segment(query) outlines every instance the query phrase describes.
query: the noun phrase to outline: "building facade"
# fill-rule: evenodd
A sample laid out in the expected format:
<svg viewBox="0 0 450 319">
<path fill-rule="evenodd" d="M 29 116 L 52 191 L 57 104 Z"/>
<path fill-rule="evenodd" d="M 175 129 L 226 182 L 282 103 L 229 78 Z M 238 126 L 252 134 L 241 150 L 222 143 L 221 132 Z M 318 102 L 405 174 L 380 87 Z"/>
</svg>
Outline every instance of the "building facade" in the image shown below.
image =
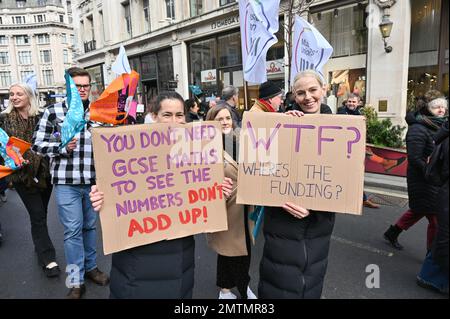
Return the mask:
<svg viewBox="0 0 450 319">
<path fill-rule="evenodd" d="M 132 0 L 126 1 L 80 0 L 73 2 L 74 27 L 78 44 L 77 59 L 80 65 L 88 69 L 95 79 L 97 86 L 93 93 L 95 99 L 114 78 L 111 68 L 121 45 L 125 47 L 132 66 L 141 76 L 137 97 L 140 103 L 149 106 L 159 91 L 168 89 L 179 91 L 186 99 L 190 96 L 189 85 L 199 85 L 208 99 L 219 95 L 224 86 L 230 84 L 240 88 L 240 107 L 249 106 L 258 93 L 258 86 L 248 83 L 245 96 L 244 89 L 238 4 L 235 0 Z M 314 0 L 310 5 L 308 17 L 334 48 L 333 56 L 324 68 L 328 90 L 328 103 L 337 108 L 350 92 L 358 93 L 379 112 L 379 116 L 391 118 L 395 124 L 402 124 L 408 107 L 412 105 L 415 97 L 434 87 L 448 93 L 448 0 L 403 0 L 394 2 L 389 12 L 393 27 L 387 42 L 393 48 L 392 52 L 386 52 L 379 28 L 383 11 L 374 0 Z M 287 0 L 282 0 L 280 10 L 280 27 L 277 35 L 279 42 L 268 51 L 267 62 L 268 78 L 276 82 L 288 91 L 288 57 L 286 44 L 287 35 L 284 26 L 288 19 Z"/>
<path fill-rule="evenodd" d="M 56 96 L 64 94 L 64 70 L 71 66 L 73 61 L 72 54 L 75 40 L 72 28 L 71 5 L 70 1 L 52 0 L 1 0 L 0 5 L 0 106 L 4 108 L 8 103 L 8 91 L 11 84 L 23 81 L 28 75 L 35 73 L 37 77 L 38 92 L 41 106 L 55 101 Z"/>
</svg>

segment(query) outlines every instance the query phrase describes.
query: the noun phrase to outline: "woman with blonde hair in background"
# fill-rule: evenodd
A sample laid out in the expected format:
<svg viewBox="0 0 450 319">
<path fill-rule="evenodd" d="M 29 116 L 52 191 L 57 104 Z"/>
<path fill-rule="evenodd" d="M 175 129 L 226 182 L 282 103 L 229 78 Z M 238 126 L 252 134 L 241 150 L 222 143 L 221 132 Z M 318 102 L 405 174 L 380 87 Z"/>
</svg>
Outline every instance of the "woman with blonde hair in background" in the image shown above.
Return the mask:
<svg viewBox="0 0 450 319">
<path fill-rule="evenodd" d="M 55 250 L 48 232 L 47 221 L 48 205 L 52 191 L 52 187 L 50 179 L 49 166 L 48 160 L 29 150 L 23 154 L 23 158 L 29 163 L 7 177 L 8 181 L 13 183 L 14 187 L 25 206 L 30 216 L 32 237 L 38 259 L 47 277 L 55 277 L 59 275 L 60 271 L 59 267 L 56 262 L 56 257 Z M 0 127 L 10 136 L 14 136 L 27 142 L 31 143 L 34 130 L 40 118 L 38 103 L 35 94 L 29 86 L 21 83 L 17 83 L 12 85 L 9 90 L 9 106 L 0 114 Z"/>
</svg>

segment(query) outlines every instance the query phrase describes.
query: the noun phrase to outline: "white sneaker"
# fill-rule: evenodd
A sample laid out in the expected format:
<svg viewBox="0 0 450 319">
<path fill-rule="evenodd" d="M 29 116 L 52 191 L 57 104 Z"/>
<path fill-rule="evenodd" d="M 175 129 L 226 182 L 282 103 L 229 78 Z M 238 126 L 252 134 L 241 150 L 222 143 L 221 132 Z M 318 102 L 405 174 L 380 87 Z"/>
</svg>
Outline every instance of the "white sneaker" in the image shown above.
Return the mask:
<svg viewBox="0 0 450 319">
<path fill-rule="evenodd" d="M 2 203 L 3 201 L 3 203 L 7 202 L 7 198 L 6 193 L 4 194 L 0 194 L 0 199 Z"/>
<path fill-rule="evenodd" d="M 254 293 L 252 291 L 248 285 L 247 292 L 247 299 L 258 299 Z"/>
<path fill-rule="evenodd" d="M 219 296 L 218 300 L 219 299 L 237 299 L 237 296 L 230 291 L 231 292 L 222 293 L 224 292 L 220 291 Z"/>
</svg>

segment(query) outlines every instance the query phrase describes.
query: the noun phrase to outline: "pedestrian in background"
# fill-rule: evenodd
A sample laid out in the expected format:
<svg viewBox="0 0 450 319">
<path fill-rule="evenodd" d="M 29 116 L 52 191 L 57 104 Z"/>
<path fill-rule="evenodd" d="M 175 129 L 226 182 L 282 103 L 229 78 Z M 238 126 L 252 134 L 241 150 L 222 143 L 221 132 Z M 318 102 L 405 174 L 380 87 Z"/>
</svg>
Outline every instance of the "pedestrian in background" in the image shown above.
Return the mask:
<svg viewBox="0 0 450 319">
<path fill-rule="evenodd" d="M 339 108 L 337 114 L 346 115 L 362 115 L 360 111 L 360 98 L 357 94 L 350 93 L 343 107 Z M 372 208 L 379 208 L 380 206 L 369 199 L 366 193 L 364 191 L 363 196 L 363 204 L 365 207 Z"/>
<path fill-rule="evenodd" d="M 217 105 L 225 105 L 229 110 L 231 114 L 233 122 L 233 126 L 241 128 L 242 117 L 238 110 L 239 102 L 239 89 L 233 86 L 229 85 L 230 86 L 225 86 L 222 91 L 222 98 L 223 100 Z"/>
<path fill-rule="evenodd" d="M 217 261 L 216 284 L 220 288 L 219 299 L 237 299 L 237 296 L 230 290 L 237 286 L 241 299 L 256 299 L 255 295 L 249 286 L 250 278 L 249 273 L 251 258 L 250 232 L 253 230 L 249 228 L 247 206 L 236 203 L 238 167 L 237 161 L 238 155 L 238 138 L 234 133 L 233 128 L 235 127 L 232 114 L 228 106 L 223 104 L 210 109 L 206 117 L 206 121 L 218 121 L 221 125 L 224 143 L 224 168 L 225 176 L 233 187 L 233 191 L 226 201 L 227 209 L 227 218 L 228 230 L 226 231 L 211 233 L 207 234 L 208 244 L 218 255 Z"/>
<path fill-rule="evenodd" d="M 186 119 L 186 123 L 188 123 L 196 121 L 200 121 L 201 119 L 198 113 L 200 109 L 199 105 L 198 104 L 195 99 L 192 98 L 192 99 L 185 100 L 184 104 L 185 108 Z"/>
<path fill-rule="evenodd" d="M 427 251 L 430 250 L 437 231 L 437 216 L 436 218 L 439 187 L 429 184 L 425 178 L 425 170 L 428 158 L 431 154 L 435 146 L 433 137 L 441 127 L 448 117 L 447 110 L 448 109 L 447 102 L 441 93 L 437 91 L 428 91 L 425 97 L 425 103 L 420 104 L 418 111 L 407 113 L 406 120 L 409 126 L 406 138 L 408 161 L 407 178 L 407 182 L 409 202 L 409 209 L 399 218 L 395 224 L 390 226 L 384 234 L 384 238 L 395 248 L 400 250 L 404 248 L 398 241 L 398 237 L 402 231 L 407 230 L 425 216 L 428 220 L 427 239 Z"/>
<path fill-rule="evenodd" d="M 52 187 L 50 179 L 49 164 L 48 159 L 38 155 L 30 150 L 21 155 L 28 163 L 5 178 L 12 183 L 22 201 L 25 206 L 30 218 L 32 239 L 38 258 L 38 262 L 42 267 L 47 277 L 55 277 L 59 275 L 60 271 L 58 264 L 56 262 L 56 256 L 55 249 L 49 235 L 47 224 L 48 205 L 52 191 Z M 1 113 L 0 118 L 0 126 L 9 136 L 13 136 L 27 142 L 31 143 L 34 130 L 35 127 L 41 117 L 36 97 L 32 89 L 26 84 L 18 83 L 12 85 L 9 90 L 9 98 L 10 102 L 6 110 Z"/>
<path fill-rule="evenodd" d="M 3 205 L 7 200 L 6 191 L 7 187 L 7 183 L 4 177 L 1 179 L 0 180 L 0 205 Z M 0 224 L 0 247 L 3 241 L 3 237 L 1 223 Z"/>
<path fill-rule="evenodd" d="M 283 101 L 282 99 L 284 94 L 283 90 L 272 81 L 268 81 L 263 83 L 259 86 L 259 93 L 258 98 L 255 102 L 253 106 L 251 107 L 250 112 L 278 112 Z"/>
<path fill-rule="evenodd" d="M 448 295 L 449 277 L 449 184 L 449 124 L 448 119 L 434 138 L 436 145 L 440 145 L 434 156 L 439 156 L 436 162 L 430 161 L 429 165 L 433 165 L 427 169 L 427 181 L 431 184 L 439 186 L 437 219 L 438 227 L 436 237 L 431 250 L 427 255 L 425 259 L 420 272 L 417 277 L 417 282 L 420 286 L 434 290 Z M 433 176 L 440 176 L 436 181 L 433 177 Z"/>
</svg>

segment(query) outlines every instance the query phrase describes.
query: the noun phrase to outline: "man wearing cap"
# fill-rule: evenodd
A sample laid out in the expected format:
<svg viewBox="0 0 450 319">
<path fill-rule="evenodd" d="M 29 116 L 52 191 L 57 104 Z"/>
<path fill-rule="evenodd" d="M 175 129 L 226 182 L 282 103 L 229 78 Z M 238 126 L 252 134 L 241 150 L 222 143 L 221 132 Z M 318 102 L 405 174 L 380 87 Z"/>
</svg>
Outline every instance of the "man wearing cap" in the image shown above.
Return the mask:
<svg viewBox="0 0 450 319">
<path fill-rule="evenodd" d="M 259 88 L 259 99 L 255 103 L 250 110 L 250 112 L 278 112 L 278 110 L 283 101 L 282 99 L 284 93 L 282 89 L 278 87 L 275 83 L 271 81 L 266 82 L 261 84 Z"/>
</svg>

